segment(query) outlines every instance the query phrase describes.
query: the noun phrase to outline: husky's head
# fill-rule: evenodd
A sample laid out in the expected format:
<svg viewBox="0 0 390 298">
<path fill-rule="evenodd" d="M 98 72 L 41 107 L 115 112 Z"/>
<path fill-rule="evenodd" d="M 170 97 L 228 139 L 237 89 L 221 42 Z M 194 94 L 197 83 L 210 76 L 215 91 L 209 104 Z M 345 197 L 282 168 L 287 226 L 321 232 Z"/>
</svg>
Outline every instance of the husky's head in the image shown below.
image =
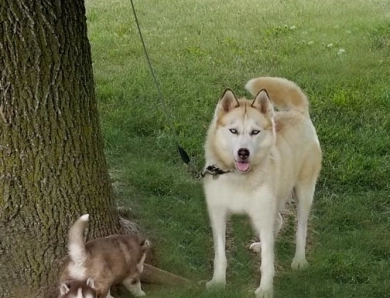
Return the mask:
<svg viewBox="0 0 390 298">
<path fill-rule="evenodd" d="M 253 100 L 241 99 L 237 99 L 232 90 L 226 88 L 217 106 L 215 112 L 214 119 L 209 130 L 206 148 L 206 159 L 210 159 L 224 167 L 230 169 L 234 168 L 238 171 L 244 173 L 248 172 L 253 167 L 261 163 L 263 159 L 269 152 L 275 140 L 275 127 L 273 119 L 273 115 L 274 111 L 273 106 L 266 90 L 261 90 Z"/>
</svg>

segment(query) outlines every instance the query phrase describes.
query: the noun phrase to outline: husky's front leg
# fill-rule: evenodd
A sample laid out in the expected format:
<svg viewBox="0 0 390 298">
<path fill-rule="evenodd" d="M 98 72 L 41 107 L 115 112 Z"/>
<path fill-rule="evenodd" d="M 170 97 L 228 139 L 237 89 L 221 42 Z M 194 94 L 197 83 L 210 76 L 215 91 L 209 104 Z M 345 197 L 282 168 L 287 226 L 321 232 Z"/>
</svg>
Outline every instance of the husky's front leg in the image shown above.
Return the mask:
<svg viewBox="0 0 390 298">
<path fill-rule="evenodd" d="M 256 228 L 260 235 L 261 243 L 260 242 L 261 250 L 261 268 L 260 266 L 261 275 L 260 286 L 255 290 L 256 298 L 273 298 L 273 278 L 275 273 L 274 264 L 274 243 L 275 235 L 274 228 L 276 212 L 276 207 L 274 203 L 273 196 L 267 192 L 259 197 L 265 198 L 262 201 L 262 208 L 254 208 L 251 217 Z M 263 211 L 267 209 L 267 213 Z"/>
<path fill-rule="evenodd" d="M 209 214 L 213 235 L 215 256 L 214 259 L 214 270 L 213 277 L 210 281 L 206 283 L 206 288 L 219 287 L 224 287 L 226 284 L 226 272 L 227 262 L 225 249 L 226 217 L 227 211 L 223 208 L 218 208 L 214 206 L 209 206 Z"/>
<path fill-rule="evenodd" d="M 273 298 L 273 279 L 275 270 L 274 267 L 274 234 L 272 230 L 273 229 L 265 228 L 260 229 L 261 249 L 261 265 L 260 269 L 261 271 L 261 275 L 260 286 L 255 290 L 256 298 Z"/>
</svg>

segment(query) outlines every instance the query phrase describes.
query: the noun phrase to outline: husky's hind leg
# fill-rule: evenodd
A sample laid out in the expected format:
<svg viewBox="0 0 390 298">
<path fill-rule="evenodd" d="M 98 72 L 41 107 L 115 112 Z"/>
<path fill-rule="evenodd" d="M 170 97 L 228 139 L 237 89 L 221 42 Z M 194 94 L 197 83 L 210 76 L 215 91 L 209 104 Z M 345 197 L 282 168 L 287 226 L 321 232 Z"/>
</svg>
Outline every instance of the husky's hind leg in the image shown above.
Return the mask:
<svg viewBox="0 0 390 298">
<path fill-rule="evenodd" d="M 283 224 L 283 219 L 280 213 L 278 213 L 275 222 L 274 229 L 274 233 L 275 239 L 278 234 Z M 254 252 L 259 253 L 261 252 L 261 238 L 259 242 L 255 242 L 250 245 L 249 248 L 251 250 Z"/>
<path fill-rule="evenodd" d="M 297 213 L 298 221 L 296 235 L 296 248 L 295 255 L 292 262 L 291 266 L 293 270 L 305 269 L 308 265 L 306 258 L 306 251 L 305 253 L 307 234 L 307 223 L 313 199 L 314 192 L 315 188 L 315 180 L 313 181 L 308 181 L 300 182 L 295 186 L 295 190 L 297 202 Z"/>
<path fill-rule="evenodd" d="M 209 213 L 210 219 L 213 235 L 215 256 L 214 259 L 214 270 L 213 277 L 210 281 L 206 283 L 206 288 L 219 287 L 217 286 L 224 287 L 226 284 L 226 272 L 227 262 L 225 249 L 226 225 L 226 220 L 227 212 L 225 208 L 209 206 Z"/>
</svg>

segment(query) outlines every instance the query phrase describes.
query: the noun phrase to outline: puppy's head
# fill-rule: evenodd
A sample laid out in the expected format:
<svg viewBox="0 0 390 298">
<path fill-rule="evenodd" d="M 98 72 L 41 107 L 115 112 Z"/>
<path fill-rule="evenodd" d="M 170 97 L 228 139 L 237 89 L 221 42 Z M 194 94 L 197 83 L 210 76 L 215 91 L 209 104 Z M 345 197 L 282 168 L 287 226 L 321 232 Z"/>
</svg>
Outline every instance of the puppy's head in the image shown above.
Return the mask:
<svg viewBox="0 0 390 298">
<path fill-rule="evenodd" d="M 81 281 L 73 280 L 61 283 L 59 288 L 60 292 L 60 294 L 59 298 L 97 298 L 97 294 L 95 288 L 94 282 L 92 278 L 89 278 L 85 281 Z"/>
</svg>

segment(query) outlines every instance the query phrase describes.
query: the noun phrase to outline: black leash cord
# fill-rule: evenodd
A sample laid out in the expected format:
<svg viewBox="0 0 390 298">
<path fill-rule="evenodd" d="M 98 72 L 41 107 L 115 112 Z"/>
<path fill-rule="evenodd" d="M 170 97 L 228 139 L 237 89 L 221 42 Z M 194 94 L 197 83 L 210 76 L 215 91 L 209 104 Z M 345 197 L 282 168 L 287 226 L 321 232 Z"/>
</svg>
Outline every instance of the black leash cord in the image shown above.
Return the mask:
<svg viewBox="0 0 390 298">
<path fill-rule="evenodd" d="M 150 71 L 152 75 L 158 94 L 162 103 L 164 113 L 170 126 L 173 131 L 177 148 L 181 158 L 188 166 L 190 162 L 190 157 L 184 149 L 179 143 L 178 139 L 178 135 L 172 120 L 172 115 L 169 114 L 165 99 L 162 92 L 153 67 L 148 53 L 140 27 L 133 0 L 130 0 L 135 20 L 140 38 Z"/>
</svg>

